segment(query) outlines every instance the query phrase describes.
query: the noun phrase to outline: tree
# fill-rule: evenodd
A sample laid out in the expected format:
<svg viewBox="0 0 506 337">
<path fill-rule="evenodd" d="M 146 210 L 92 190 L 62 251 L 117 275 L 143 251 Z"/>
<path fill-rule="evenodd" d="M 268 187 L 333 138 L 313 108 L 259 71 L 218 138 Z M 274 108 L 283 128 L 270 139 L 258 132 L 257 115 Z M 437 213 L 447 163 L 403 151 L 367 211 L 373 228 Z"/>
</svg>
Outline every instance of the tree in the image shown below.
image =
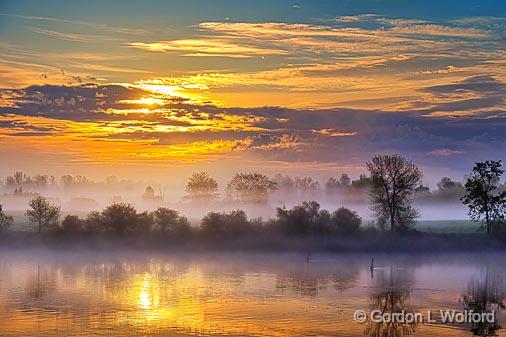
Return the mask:
<svg viewBox="0 0 506 337">
<path fill-rule="evenodd" d="M 361 174 L 357 180 L 353 180 L 351 183 L 351 186 L 356 190 L 366 190 L 370 188 L 372 184 L 372 179 L 363 174 Z"/>
<path fill-rule="evenodd" d="M 238 174 L 240 173 L 234 175 L 230 182 L 227 185 L 227 194 L 232 200 L 236 200 L 242 202 L 266 203 L 269 194 L 277 189 L 277 183 L 260 173 L 248 173 Z"/>
<path fill-rule="evenodd" d="M 381 155 L 373 157 L 372 161 L 365 163 L 372 177 L 372 187 L 369 192 L 373 210 L 378 218 L 378 222 L 381 226 L 389 222 L 391 232 L 400 232 L 408 230 L 410 226 L 414 225 L 417 217 L 419 217 L 419 212 L 411 206 L 412 198 L 414 191 L 421 181 L 422 175 L 422 170 L 409 160 L 399 155 Z"/>
<path fill-rule="evenodd" d="M 314 180 L 310 177 L 306 177 L 300 178 L 301 177 L 296 177 L 294 182 L 295 184 L 295 188 L 298 194 L 303 197 L 306 198 L 315 196 L 319 193 L 320 189 L 320 184 L 319 182 Z"/>
<path fill-rule="evenodd" d="M 448 200 L 457 200 L 463 196 L 464 192 L 464 188 L 460 182 L 453 181 L 448 177 L 443 177 L 437 184 L 438 188 L 435 195 L 441 199 Z"/>
<path fill-rule="evenodd" d="M 346 173 L 344 173 L 338 178 L 330 177 L 325 184 L 325 191 L 327 195 L 331 195 L 336 194 L 340 191 L 344 191 L 350 187 L 351 183 L 351 181 L 349 177 Z"/>
<path fill-rule="evenodd" d="M 492 225 L 499 225 L 504 219 L 506 208 L 506 191 L 500 189 L 500 177 L 504 172 L 501 168 L 501 161 L 492 161 L 488 160 L 484 162 L 477 162 L 473 168 L 471 174 L 465 184 L 465 194 L 461 199 L 464 204 L 468 206 L 469 210 L 469 215 L 472 220 L 478 221 L 482 220 L 485 224 L 486 231 L 489 233 L 494 229 Z"/>
<path fill-rule="evenodd" d="M 64 219 L 61 224 L 61 228 L 62 232 L 70 234 L 74 234 L 81 233 L 84 231 L 84 221 L 77 216 L 75 215 L 66 215 Z"/>
<path fill-rule="evenodd" d="M 58 226 L 58 222 L 60 217 L 60 207 L 52 204 L 45 198 L 40 195 L 38 195 L 30 201 L 29 205 L 31 209 L 28 209 L 25 213 L 31 223 L 35 225 L 39 234 L 44 230 L 54 228 Z"/>
<path fill-rule="evenodd" d="M 12 225 L 14 222 L 13 217 L 11 216 L 7 216 L 4 212 L 2 208 L 2 205 L 0 205 L 0 233 L 6 232 Z"/>
<path fill-rule="evenodd" d="M 274 182 L 276 182 L 279 191 L 283 193 L 293 193 L 295 188 L 295 184 L 294 179 L 287 175 L 284 176 L 278 173 L 274 177 Z"/>
<path fill-rule="evenodd" d="M 295 206 L 290 209 L 282 208 L 277 208 L 277 218 L 278 226 L 287 234 L 299 235 L 316 234 L 322 234 L 325 230 L 326 225 L 328 225 L 330 218 L 327 211 L 320 210 L 320 205 L 315 201 L 309 201 Z"/>
<path fill-rule="evenodd" d="M 154 200 L 155 198 L 155 193 L 154 189 L 150 186 L 147 186 L 144 193 L 142 195 L 142 199 L 148 201 Z"/>
<path fill-rule="evenodd" d="M 432 194 L 429 187 L 425 185 L 421 184 L 419 186 L 415 188 L 414 193 L 414 199 L 418 201 L 425 201 L 430 199 L 432 195 Z"/>
<path fill-rule="evenodd" d="M 342 188 L 347 188 L 349 187 L 351 183 L 351 179 L 349 177 L 346 173 L 343 173 L 339 179 L 339 183 Z"/>
<path fill-rule="evenodd" d="M 164 234 L 177 235 L 181 235 L 185 236 L 189 234 L 191 230 L 190 224 L 186 217 L 180 215 L 176 210 L 161 207 L 153 212 L 154 220 L 155 225 L 157 230 Z"/>
<path fill-rule="evenodd" d="M 334 178 L 335 177 L 330 177 L 325 184 L 324 189 L 325 187 L 325 191 L 328 196 L 332 196 L 336 194 L 337 194 L 338 191 L 340 186 L 339 183 L 338 179 Z"/>
<path fill-rule="evenodd" d="M 152 219 L 146 212 L 138 214 L 134 207 L 132 205 L 123 203 L 116 203 L 107 207 L 101 212 L 99 217 L 96 220 L 100 221 L 105 231 L 121 234 L 136 232 L 149 232 L 152 223 Z"/>
<path fill-rule="evenodd" d="M 218 188 L 218 184 L 215 179 L 211 177 L 205 172 L 200 172 L 198 173 L 193 173 L 189 179 L 186 186 L 187 198 L 194 200 L 202 200 L 207 201 L 213 199 L 217 197 Z"/>
<path fill-rule="evenodd" d="M 362 220 L 357 214 L 357 213 L 345 207 L 342 207 L 333 212 L 331 220 L 333 232 L 340 234 L 347 235 L 354 234 L 358 232 L 360 228 Z"/>
<path fill-rule="evenodd" d="M 248 220 L 245 212 L 241 210 L 235 210 L 228 213 L 224 213 L 210 212 L 203 217 L 201 221 L 201 231 L 207 236 L 217 238 L 226 238 L 237 237 L 248 233 L 252 231 L 252 225 Z"/>
</svg>

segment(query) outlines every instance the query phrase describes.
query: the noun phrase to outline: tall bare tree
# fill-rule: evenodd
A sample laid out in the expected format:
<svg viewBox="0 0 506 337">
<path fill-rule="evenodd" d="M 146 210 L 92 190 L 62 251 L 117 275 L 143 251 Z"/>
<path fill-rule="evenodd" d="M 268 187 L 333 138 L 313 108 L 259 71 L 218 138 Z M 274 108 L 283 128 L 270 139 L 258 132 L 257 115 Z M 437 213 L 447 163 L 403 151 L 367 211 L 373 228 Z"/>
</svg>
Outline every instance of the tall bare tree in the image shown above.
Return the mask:
<svg viewBox="0 0 506 337">
<path fill-rule="evenodd" d="M 405 157 L 398 155 L 379 155 L 374 157 L 371 161 L 366 163 L 372 179 L 372 186 L 370 193 L 372 208 L 378 218 L 379 224 L 384 226 L 388 221 L 392 232 L 399 232 L 404 231 L 414 224 L 419 215 L 419 211 L 415 209 L 411 206 L 414 191 L 421 181 L 422 175 L 422 170 Z"/>
</svg>

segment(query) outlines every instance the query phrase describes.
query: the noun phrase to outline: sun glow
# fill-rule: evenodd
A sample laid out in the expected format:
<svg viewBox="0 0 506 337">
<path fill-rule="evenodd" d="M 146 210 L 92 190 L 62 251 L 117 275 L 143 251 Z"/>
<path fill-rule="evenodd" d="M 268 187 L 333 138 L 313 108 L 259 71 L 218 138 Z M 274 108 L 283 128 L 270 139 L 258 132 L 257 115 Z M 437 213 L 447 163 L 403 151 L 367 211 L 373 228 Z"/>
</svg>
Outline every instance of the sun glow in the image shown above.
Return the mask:
<svg viewBox="0 0 506 337">
<path fill-rule="evenodd" d="M 162 105 L 166 103 L 167 102 L 163 99 L 154 97 L 143 97 L 138 99 L 124 100 L 119 101 L 119 103 L 129 104 L 144 105 Z"/>
</svg>

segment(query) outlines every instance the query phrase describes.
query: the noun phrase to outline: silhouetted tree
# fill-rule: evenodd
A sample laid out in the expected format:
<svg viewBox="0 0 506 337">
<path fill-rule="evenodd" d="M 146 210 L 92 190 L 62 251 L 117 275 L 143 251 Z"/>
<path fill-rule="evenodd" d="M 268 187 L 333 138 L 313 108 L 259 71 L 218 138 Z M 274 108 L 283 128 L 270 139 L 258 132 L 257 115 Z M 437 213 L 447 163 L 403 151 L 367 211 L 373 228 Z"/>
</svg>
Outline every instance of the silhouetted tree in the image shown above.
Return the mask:
<svg viewBox="0 0 506 337">
<path fill-rule="evenodd" d="M 83 225 L 86 232 L 95 234 L 106 231 L 103 225 L 103 221 L 102 217 L 101 212 L 97 211 L 91 211 L 87 216 L 85 220 Z"/>
<path fill-rule="evenodd" d="M 327 196 L 331 196 L 336 195 L 339 189 L 339 183 L 338 179 L 334 178 L 335 177 L 330 177 L 325 184 L 325 194 L 326 192 Z"/>
<path fill-rule="evenodd" d="M 276 174 L 273 180 L 276 184 L 278 189 L 281 193 L 285 193 L 289 194 L 294 192 L 295 186 L 294 179 L 287 175 Z"/>
<path fill-rule="evenodd" d="M 118 234 L 133 233 L 144 233 L 149 232 L 153 221 L 152 217 L 146 212 L 138 214 L 132 205 L 123 203 L 117 203 L 109 206 L 104 209 L 94 220 L 99 221 L 103 227 L 105 231 Z"/>
<path fill-rule="evenodd" d="M 465 190 L 461 183 L 454 181 L 447 177 L 443 177 L 437 184 L 437 189 L 435 192 L 436 197 L 440 199 L 449 200 L 457 200 L 464 195 Z"/>
<path fill-rule="evenodd" d="M 400 232 L 408 230 L 415 222 L 420 213 L 411 206 L 412 196 L 416 187 L 420 184 L 422 176 L 422 170 L 409 160 L 399 155 L 382 155 L 380 156 L 375 156 L 371 161 L 366 163 L 368 169 L 371 174 L 372 182 L 372 187 L 370 191 L 370 196 L 373 210 L 378 218 L 378 223 L 382 226 L 388 221 L 392 232 L 396 231 Z"/>
<path fill-rule="evenodd" d="M 30 209 L 26 210 L 26 215 L 29 219 L 32 224 L 36 225 L 37 232 L 40 234 L 42 230 L 54 228 L 58 225 L 60 214 L 60 207 L 52 204 L 45 198 L 39 195 L 38 195 L 29 202 Z"/>
<path fill-rule="evenodd" d="M 318 234 L 322 234 L 325 230 L 326 226 L 330 223 L 330 214 L 326 211 L 320 211 L 320 205 L 315 201 L 311 201 L 309 202 L 304 202 L 289 209 L 284 208 L 277 208 L 277 216 L 278 226 L 287 234 L 297 235 Z"/>
<path fill-rule="evenodd" d="M 492 161 L 488 160 L 484 162 L 477 162 L 473 168 L 471 174 L 465 184 L 466 193 L 461 199 L 464 204 L 468 206 L 471 219 L 477 221 L 484 220 L 486 232 L 489 233 L 494 229 L 493 224 L 497 227 L 504 221 L 506 206 L 506 191 L 499 189 L 500 185 L 500 177 L 504 172 L 501 168 L 501 161 Z"/>
<path fill-rule="evenodd" d="M 85 231 L 84 224 L 85 222 L 77 216 L 75 215 L 66 215 L 61 224 L 61 231 L 65 233 L 72 234 L 77 234 L 82 233 Z"/>
<path fill-rule="evenodd" d="M 155 229 L 165 234 L 176 236 L 186 236 L 190 233 L 191 229 L 190 224 L 186 217 L 182 216 L 175 210 L 170 209 L 166 208 L 159 208 L 153 212 L 154 219 Z"/>
<path fill-rule="evenodd" d="M 251 232 L 252 227 L 244 211 L 240 210 L 236 210 L 229 213 L 223 213 L 211 212 L 205 215 L 202 219 L 200 228 L 202 233 L 207 236 L 217 238 L 227 238 L 240 236 Z"/>
<path fill-rule="evenodd" d="M 356 212 L 352 211 L 345 207 L 341 207 L 332 213 L 331 221 L 332 229 L 333 233 L 348 235 L 352 234 L 356 234 L 360 229 L 361 224 L 362 220 L 357 214 Z"/>
<path fill-rule="evenodd" d="M 154 199 L 155 197 L 155 193 L 154 189 L 150 186 L 147 186 L 144 193 L 142 195 L 142 199 L 147 200 L 149 201 Z"/>
<path fill-rule="evenodd" d="M 415 188 L 414 193 L 414 199 L 420 201 L 429 200 L 432 196 L 431 192 L 428 186 L 420 184 L 419 186 Z"/>
<path fill-rule="evenodd" d="M 205 172 L 201 172 L 197 173 L 193 173 L 189 179 L 187 183 L 186 188 L 187 198 L 194 200 L 210 200 L 216 198 L 218 194 L 218 184 L 215 179 L 211 177 Z"/>
<path fill-rule="evenodd" d="M 67 175 L 63 175 L 61 178 L 61 183 L 62 187 L 67 188 L 72 188 L 76 186 L 82 186 L 87 185 L 92 183 L 87 177 L 80 175 L 75 176 Z"/>
<path fill-rule="evenodd" d="M 227 191 L 228 197 L 234 200 L 242 202 L 266 203 L 269 194 L 277 189 L 276 183 L 263 174 L 257 173 L 245 173 L 243 174 L 235 174 L 227 186 Z"/>
<path fill-rule="evenodd" d="M 2 205 L 0 205 L 0 233 L 6 232 L 11 227 L 14 222 L 13 217 L 11 216 L 7 216 L 4 212 L 2 208 Z"/>
<path fill-rule="evenodd" d="M 325 184 L 325 190 L 326 194 L 330 196 L 336 194 L 341 191 L 345 191 L 347 189 L 351 186 L 351 181 L 348 175 L 344 173 L 340 176 L 340 178 L 339 179 L 332 177 L 329 178 Z"/>
<path fill-rule="evenodd" d="M 295 189 L 299 196 L 303 197 L 304 198 L 314 197 L 319 193 L 321 188 L 319 182 L 314 180 L 310 177 L 306 177 L 300 178 L 301 177 L 296 177 L 294 181 L 295 185 Z"/>
</svg>

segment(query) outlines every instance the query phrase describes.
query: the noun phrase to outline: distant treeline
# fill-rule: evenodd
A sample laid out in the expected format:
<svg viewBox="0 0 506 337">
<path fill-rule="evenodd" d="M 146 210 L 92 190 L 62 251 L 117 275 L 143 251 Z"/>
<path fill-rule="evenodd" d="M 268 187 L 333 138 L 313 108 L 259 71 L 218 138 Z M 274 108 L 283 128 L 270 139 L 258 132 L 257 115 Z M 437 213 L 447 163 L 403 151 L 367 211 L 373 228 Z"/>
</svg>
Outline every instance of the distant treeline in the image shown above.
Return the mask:
<svg viewBox="0 0 506 337">
<path fill-rule="evenodd" d="M 269 198 L 276 200 L 341 200 L 349 202 L 363 203 L 368 201 L 368 194 L 373 184 L 371 176 L 363 174 L 353 181 L 345 172 L 338 177 L 330 177 L 324 184 L 310 177 L 294 177 L 278 174 L 273 177 L 269 177 L 259 173 L 239 173 L 233 176 L 223 189 L 221 196 L 218 182 L 206 172 L 198 172 L 189 177 L 185 190 L 184 201 L 233 201 L 257 203 L 267 203 Z M 4 193 L 11 193 L 15 195 L 31 195 L 48 191 L 77 191 L 85 189 L 89 191 L 113 191 L 117 189 L 126 188 L 131 189 L 138 184 L 125 180 L 119 180 L 113 176 L 107 177 L 105 182 L 98 183 L 82 175 L 64 175 L 58 179 L 54 176 L 39 174 L 32 176 L 27 175 L 20 171 L 0 180 L 0 186 Z M 416 187 L 413 197 L 415 202 L 435 203 L 440 202 L 457 202 L 464 195 L 465 189 L 462 182 L 443 177 L 437 184 L 437 188 L 432 190 L 426 185 L 421 184 Z M 162 190 L 158 194 L 151 186 L 147 186 L 142 194 L 139 190 L 139 197 L 146 202 L 160 203 L 165 201 Z M 114 195 L 115 201 L 122 201 L 120 196 Z"/>
</svg>

